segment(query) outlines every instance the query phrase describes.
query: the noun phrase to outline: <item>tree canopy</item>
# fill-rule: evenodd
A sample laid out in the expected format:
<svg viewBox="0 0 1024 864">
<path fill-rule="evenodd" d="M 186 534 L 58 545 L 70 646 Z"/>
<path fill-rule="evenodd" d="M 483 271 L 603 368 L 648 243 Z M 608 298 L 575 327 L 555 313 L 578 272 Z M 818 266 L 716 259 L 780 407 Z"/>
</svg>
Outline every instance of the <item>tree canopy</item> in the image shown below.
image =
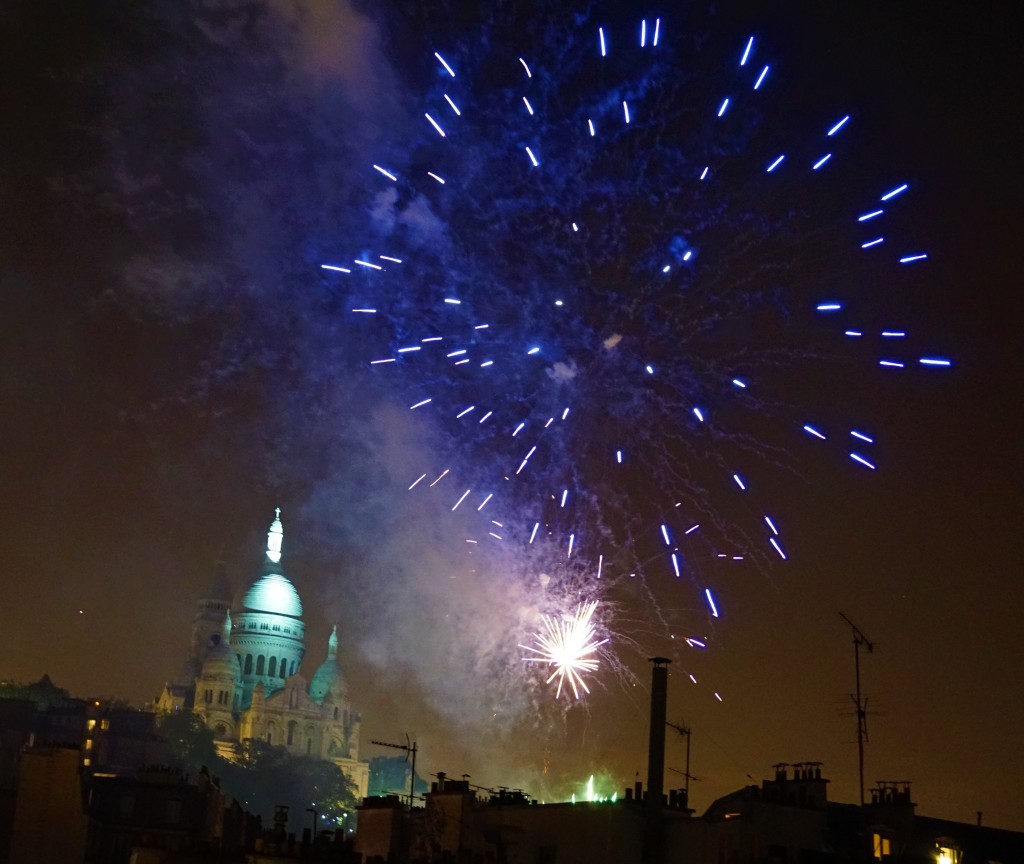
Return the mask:
<svg viewBox="0 0 1024 864">
<path fill-rule="evenodd" d="M 345 824 L 356 806 L 356 789 L 352 782 L 337 765 L 329 761 L 290 754 L 284 747 L 271 745 L 263 741 L 248 740 L 236 748 L 234 758 L 226 759 L 218 754 L 212 731 L 206 727 L 201 718 L 191 712 L 185 711 L 164 715 L 158 725 L 168 747 L 170 760 L 175 767 L 195 775 L 205 766 L 213 777 L 219 778 L 221 789 L 246 809 L 262 817 L 265 825 L 269 825 L 276 805 L 286 805 L 289 809 L 288 830 L 298 832 L 309 823 L 308 809 L 315 809 L 318 815 L 318 830 L 334 830 Z"/>
</svg>

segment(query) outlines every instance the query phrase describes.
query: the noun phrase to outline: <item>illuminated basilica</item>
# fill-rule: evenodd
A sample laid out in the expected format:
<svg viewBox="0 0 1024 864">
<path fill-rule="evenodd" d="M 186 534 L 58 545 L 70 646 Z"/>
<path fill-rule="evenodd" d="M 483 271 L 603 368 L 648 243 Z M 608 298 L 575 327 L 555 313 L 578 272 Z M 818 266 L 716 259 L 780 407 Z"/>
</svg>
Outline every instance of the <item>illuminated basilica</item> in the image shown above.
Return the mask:
<svg viewBox="0 0 1024 864">
<path fill-rule="evenodd" d="M 337 764 L 354 783 L 359 797 L 367 795 L 369 765 L 359 759 L 360 717 L 351 710 L 345 681 L 337 659 L 338 638 L 336 626 L 329 638 L 326 657 L 307 682 L 300 667 L 306 650 L 301 598 L 281 567 L 283 532 L 279 509 L 268 531 L 263 573 L 231 602 L 231 590 L 223 564 L 219 564 L 214 582 L 198 605 L 192 628 L 190 653 L 176 681 L 166 685 L 155 705 L 162 712 L 193 710 L 213 732 L 219 752 L 230 759 L 241 741 L 259 739 L 287 749 L 290 753 L 325 759 Z"/>
</svg>

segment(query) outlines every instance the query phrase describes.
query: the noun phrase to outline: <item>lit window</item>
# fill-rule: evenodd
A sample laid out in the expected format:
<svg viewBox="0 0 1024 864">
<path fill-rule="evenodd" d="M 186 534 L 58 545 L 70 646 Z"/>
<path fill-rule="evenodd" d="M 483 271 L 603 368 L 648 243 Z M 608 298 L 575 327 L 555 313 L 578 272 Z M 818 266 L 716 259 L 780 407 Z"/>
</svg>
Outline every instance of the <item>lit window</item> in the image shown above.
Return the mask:
<svg viewBox="0 0 1024 864">
<path fill-rule="evenodd" d="M 873 858 L 880 860 L 891 855 L 891 842 L 889 838 L 876 833 L 873 836 Z"/>
<path fill-rule="evenodd" d="M 93 744 L 93 740 L 91 739 L 86 739 L 85 742 L 85 748 L 86 752 L 91 751 Z"/>
<path fill-rule="evenodd" d="M 82 760 L 83 767 L 89 767 L 91 764 L 91 759 L 87 757 Z"/>
<path fill-rule="evenodd" d="M 101 721 L 100 726 L 101 731 L 105 731 L 109 729 L 109 721 L 105 719 Z"/>
<path fill-rule="evenodd" d="M 960 855 L 959 851 L 955 846 L 949 845 L 938 845 L 936 855 L 937 864 L 960 864 Z"/>
<path fill-rule="evenodd" d="M 96 719 L 88 719 L 87 722 L 86 727 L 88 731 L 92 731 L 96 725 Z"/>
</svg>

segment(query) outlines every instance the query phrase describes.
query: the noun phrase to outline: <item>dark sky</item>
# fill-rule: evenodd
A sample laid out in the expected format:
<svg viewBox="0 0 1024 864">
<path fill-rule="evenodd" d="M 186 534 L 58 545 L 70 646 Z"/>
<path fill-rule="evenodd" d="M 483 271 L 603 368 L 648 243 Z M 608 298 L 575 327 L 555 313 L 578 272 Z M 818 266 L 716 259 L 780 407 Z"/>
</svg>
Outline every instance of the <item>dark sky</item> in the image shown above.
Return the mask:
<svg viewBox="0 0 1024 864">
<path fill-rule="evenodd" d="M 647 655 L 662 650 L 654 623 L 618 625 L 634 643 L 621 660 L 641 681 L 607 675 L 582 707 L 561 715 L 489 677 L 500 648 L 487 614 L 509 602 L 466 570 L 464 553 L 431 510 L 411 510 L 401 495 L 433 432 L 409 422 L 403 401 L 351 366 L 369 350 L 338 313 L 317 268 L 340 248 L 358 248 L 374 188 L 364 167 L 393 158 L 419 116 L 433 51 L 487 23 L 490 11 L 439 16 L 410 1 L 369 12 L 342 2 L 297 6 L 283 0 L 132 4 L 74 1 L 54 6 L 19 0 L 0 11 L 6 62 L 0 85 L 6 118 L 0 130 L 0 313 L 5 326 L 0 353 L 4 632 L 0 677 L 29 682 L 45 672 L 76 694 L 151 700 L 182 661 L 195 602 L 222 554 L 238 589 L 255 576 L 273 507 L 284 509 L 286 567 L 305 601 L 311 663 L 319 663 L 332 622 L 341 624 L 341 652 L 366 739 L 416 734 L 426 771 L 468 772 L 482 785 L 522 785 L 539 796 L 563 794 L 596 772 L 609 792 L 645 771 Z M 857 799 L 852 646 L 842 610 L 877 644 L 861 664 L 870 713 L 866 779 L 911 779 L 921 813 L 1024 830 L 1018 786 L 1024 772 L 1021 509 L 1019 303 L 1012 233 L 1021 225 L 1019 66 L 1013 3 L 947 11 L 921 2 L 842 4 L 804 2 L 773 10 L 729 3 L 699 23 L 736 41 L 756 31 L 770 48 L 796 124 L 813 103 L 847 106 L 860 123 L 856 145 L 868 185 L 897 174 L 913 182 L 914 227 L 932 256 L 905 295 L 919 324 L 956 366 L 931 376 L 912 369 L 896 389 L 881 379 L 832 376 L 813 397 L 829 406 L 867 392 L 883 470 L 868 475 L 813 456 L 772 482 L 787 514 L 789 562 L 744 571 L 728 585 L 729 614 L 700 672 L 713 686 L 692 689 L 678 662 L 670 681 L 669 717 L 692 725 L 695 805 L 767 774 L 775 761 L 822 760 L 837 800 Z M 669 767 L 682 768 L 682 747 L 670 742 Z M 408 209 L 408 231 L 432 228 Z"/>
</svg>

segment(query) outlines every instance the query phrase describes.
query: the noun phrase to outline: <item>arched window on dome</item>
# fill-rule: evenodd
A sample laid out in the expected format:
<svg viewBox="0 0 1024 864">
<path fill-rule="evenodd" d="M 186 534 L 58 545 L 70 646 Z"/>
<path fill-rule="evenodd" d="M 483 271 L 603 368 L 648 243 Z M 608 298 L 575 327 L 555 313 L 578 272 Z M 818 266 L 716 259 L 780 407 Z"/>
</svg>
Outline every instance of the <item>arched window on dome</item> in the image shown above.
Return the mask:
<svg viewBox="0 0 1024 864">
<path fill-rule="evenodd" d="M 289 721 L 287 729 L 287 745 L 289 746 L 293 745 L 294 739 L 294 733 L 297 725 L 296 721 Z"/>
<path fill-rule="evenodd" d="M 259 676 L 264 674 L 265 666 L 265 656 L 260 654 L 257 658 L 256 667 L 256 675 Z"/>
<path fill-rule="evenodd" d="M 290 675 L 294 675 L 295 673 L 295 661 L 292 661 L 290 667 Z"/>
<path fill-rule="evenodd" d="M 271 657 L 269 662 L 268 673 L 268 677 L 276 677 L 277 669 L 277 657 Z"/>
<path fill-rule="evenodd" d="M 336 722 L 339 718 L 339 710 L 338 706 L 334 706 L 333 713 L 334 719 Z"/>
<path fill-rule="evenodd" d="M 287 670 L 287 660 L 283 655 L 280 659 L 280 676 L 282 680 L 286 678 Z"/>
<path fill-rule="evenodd" d="M 251 654 L 247 654 L 245 659 L 244 670 L 244 674 L 248 675 L 252 674 L 253 664 L 253 658 Z"/>
</svg>

